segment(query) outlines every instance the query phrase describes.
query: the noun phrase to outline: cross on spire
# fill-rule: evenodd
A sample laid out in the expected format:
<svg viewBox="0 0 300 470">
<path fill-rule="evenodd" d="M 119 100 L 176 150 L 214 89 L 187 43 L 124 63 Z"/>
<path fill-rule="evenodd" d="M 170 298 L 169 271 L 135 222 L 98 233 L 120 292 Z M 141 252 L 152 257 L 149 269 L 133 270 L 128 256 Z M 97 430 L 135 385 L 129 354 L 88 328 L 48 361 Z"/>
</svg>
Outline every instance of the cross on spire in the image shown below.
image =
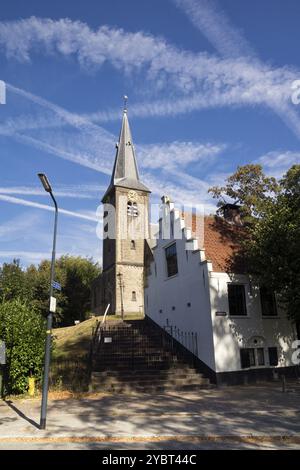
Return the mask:
<svg viewBox="0 0 300 470">
<path fill-rule="evenodd" d="M 124 113 L 127 112 L 127 108 L 128 96 L 126 95 L 123 96 L 124 102 L 124 107 L 123 109 Z"/>
</svg>

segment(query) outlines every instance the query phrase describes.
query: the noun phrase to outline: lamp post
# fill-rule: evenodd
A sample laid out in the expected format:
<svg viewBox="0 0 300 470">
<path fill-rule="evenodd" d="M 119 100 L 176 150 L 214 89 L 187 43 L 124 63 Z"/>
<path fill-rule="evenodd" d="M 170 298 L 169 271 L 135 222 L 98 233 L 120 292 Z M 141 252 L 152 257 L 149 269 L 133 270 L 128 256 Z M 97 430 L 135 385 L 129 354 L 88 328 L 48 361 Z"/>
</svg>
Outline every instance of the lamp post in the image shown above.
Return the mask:
<svg viewBox="0 0 300 470">
<path fill-rule="evenodd" d="M 123 287 L 122 278 L 122 274 L 120 271 L 117 275 L 119 279 L 120 291 L 121 308 L 121 317 L 123 321 L 124 319 L 124 313 L 123 296 Z"/>
<path fill-rule="evenodd" d="M 50 286 L 50 302 L 49 311 L 47 317 L 46 339 L 45 346 L 44 372 L 43 379 L 42 399 L 40 421 L 40 429 L 46 429 L 46 423 L 47 407 L 48 395 L 49 373 L 50 366 L 51 344 L 52 325 L 53 319 L 53 311 L 56 309 L 52 307 L 53 297 L 53 286 L 55 266 L 55 261 L 56 239 L 57 228 L 58 208 L 57 203 L 53 195 L 51 186 L 48 179 L 46 175 L 42 173 L 39 173 L 38 176 L 46 192 L 48 192 L 54 204 L 55 210 L 54 230 L 53 241 L 52 258 L 51 263 Z"/>
</svg>

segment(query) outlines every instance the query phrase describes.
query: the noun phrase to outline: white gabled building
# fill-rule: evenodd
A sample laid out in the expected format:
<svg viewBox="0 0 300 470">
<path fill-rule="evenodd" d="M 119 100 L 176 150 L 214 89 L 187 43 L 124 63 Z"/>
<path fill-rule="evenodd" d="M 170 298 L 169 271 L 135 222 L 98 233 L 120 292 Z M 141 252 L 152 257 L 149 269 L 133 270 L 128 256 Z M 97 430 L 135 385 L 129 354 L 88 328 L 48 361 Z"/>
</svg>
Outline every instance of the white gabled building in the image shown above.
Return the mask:
<svg viewBox="0 0 300 470">
<path fill-rule="evenodd" d="M 168 238 L 163 237 L 163 222 L 159 220 L 159 233 L 146 267 L 145 297 L 145 315 L 164 329 L 199 358 L 199 364 L 214 381 L 220 383 L 242 383 L 249 380 L 276 377 L 278 373 L 295 374 L 295 368 L 292 362 L 292 342 L 297 339 L 296 330 L 276 301 L 275 296 L 254 284 L 242 265 L 234 256 L 242 228 L 234 222 L 233 214 L 237 216 L 234 206 L 228 206 L 226 218 L 214 216 L 199 218 L 193 217 L 187 222 L 187 215 L 175 209 L 173 203 L 168 203 L 170 218 L 170 234 Z M 195 222 L 202 224 L 195 237 Z"/>
</svg>

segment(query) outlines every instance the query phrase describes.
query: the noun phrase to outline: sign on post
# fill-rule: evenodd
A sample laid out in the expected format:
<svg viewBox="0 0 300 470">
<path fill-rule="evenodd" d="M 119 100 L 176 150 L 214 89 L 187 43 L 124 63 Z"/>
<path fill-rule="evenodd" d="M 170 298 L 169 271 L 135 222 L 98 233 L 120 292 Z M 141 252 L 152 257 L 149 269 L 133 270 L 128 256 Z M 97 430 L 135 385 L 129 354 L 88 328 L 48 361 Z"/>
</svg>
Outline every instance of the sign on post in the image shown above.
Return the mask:
<svg viewBox="0 0 300 470">
<path fill-rule="evenodd" d="M 1 340 L 0 341 L 0 365 L 5 365 L 6 363 L 6 351 L 5 342 Z"/>
<path fill-rule="evenodd" d="M 50 299 L 50 311 L 51 313 L 55 313 L 56 311 L 56 298 L 51 296 Z"/>
<path fill-rule="evenodd" d="M 61 291 L 61 287 L 60 283 L 56 281 L 52 281 L 52 287 L 57 290 Z"/>
</svg>

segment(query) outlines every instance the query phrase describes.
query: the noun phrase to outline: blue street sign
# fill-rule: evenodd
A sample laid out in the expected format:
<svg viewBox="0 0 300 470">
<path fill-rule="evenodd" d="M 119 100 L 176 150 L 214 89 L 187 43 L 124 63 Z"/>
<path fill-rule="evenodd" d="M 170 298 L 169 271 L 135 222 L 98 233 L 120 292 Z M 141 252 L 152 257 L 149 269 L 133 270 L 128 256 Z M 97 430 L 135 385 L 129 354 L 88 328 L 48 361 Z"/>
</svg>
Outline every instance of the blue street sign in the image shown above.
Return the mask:
<svg viewBox="0 0 300 470">
<path fill-rule="evenodd" d="M 61 291 L 61 286 L 58 282 L 54 281 L 52 281 L 52 287 L 57 290 Z"/>
</svg>

